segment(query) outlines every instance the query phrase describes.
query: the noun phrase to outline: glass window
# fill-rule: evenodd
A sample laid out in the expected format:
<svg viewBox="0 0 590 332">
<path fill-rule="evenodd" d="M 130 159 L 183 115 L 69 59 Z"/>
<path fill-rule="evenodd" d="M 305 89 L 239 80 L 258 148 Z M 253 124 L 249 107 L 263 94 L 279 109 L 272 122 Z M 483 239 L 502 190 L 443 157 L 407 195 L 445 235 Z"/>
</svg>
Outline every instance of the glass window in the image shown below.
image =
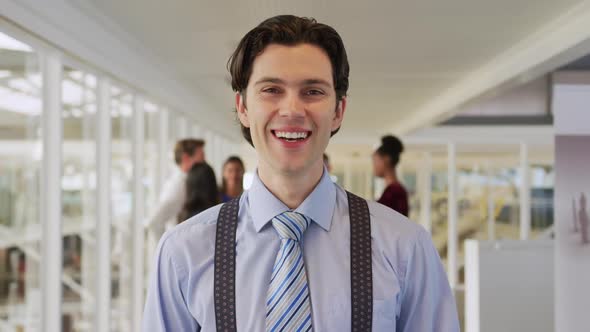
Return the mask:
<svg viewBox="0 0 590 332">
<path fill-rule="evenodd" d="M 158 181 L 158 138 L 160 114 L 157 105 L 146 101 L 144 108 L 144 160 L 143 183 L 145 190 L 145 205 L 144 216 L 149 216 L 153 208 L 158 202 L 159 189 L 160 185 Z"/>
<path fill-rule="evenodd" d="M 40 320 L 40 282 L 39 278 L 40 264 L 40 239 L 41 235 L 40 212 L 40 184 L 42 156 L 41 116 L 42 112 L 41 91 L 42 83 L 38 55 L 31 47 L 0 31 L 0 231 L 0 307 L 6 310 L 0 310 L 0 330 L 9 330 L 32 331 L 39 327 L 34 323 Z"/>
<path fill-rule="evenodd" d="M 150 102 L 146 102 L 144 108 L 144 151 L 143 176 L 144 198 L 144 218 L 148 218 L 153 214 L 155 209 L 158 205 L 162 184 L 159 171 L 159 141 L 160 111 L 158 106 Z M 147 237 L 145 243 L 145 259 L 144 263 L 146 279 L 150 270 L 158 240 L 149 232 L 150 236 Z"/>
<path fill-rule="evenodd" d="M 67 66 L 63 70 L 62 83 L 63 165 L 62 185 L 63 241 L 63 302 L 64 322 L 63 331 L 74 331 L 83 326 L 92 326 L 94 317 L 94 303 L 92 295 L 95 287 L 94 275 L 96 256 L 95 228 L 96 224 L 96 131 L 95 122 L 97 106 L 96 101 L 96 76 Z"/>
<path fill-rule="evenodd" d="M 519 223 L 520 217 L 519 210 L 520 206 L 519 195 L 519 168 L 515 157 L 514 166 L 506 165 L 497 167 L 492 170 L 491 180 L 491 193 L 493 202 L 494 216 L 493 216 L 495 223 L 494 228 L 494 239 L 511 239 L 515 240 L 520 238 L 520 228 Z"/>
<path fill-rule="evenodd" d="M 419 204 L 420 198 L 418 193 L 417 182 L 417 173 L 416 168 L 403 168 L 399 181 L 403 185 L 407 192 L 408 198 L 409 215 L 409 219 L 415 222 L 420 222 L 420 211 Z"/>
<path fill-rule="evenodd" d="M 112 237 L 113 241 L 112 258 L 112 302 L 111 319 L 112 331 L 131 331 L 130 322 L 131 312 L 130 308 L 131 300 L 132 235 L 133 183 L 133 95 L 122 88 L 113 85 L 111 92 L 111 128 L 112 132 L 111 171 Z"/>
<path fill-rule="evenodd" d="M 434 154 L 432 159 L 441 160 L 443 161 L 435 164 L 433 170 L 431 177 L 431 189 L 432 193 L 431 200 L 431 209 L 432 231 L 433 236 L 440 236 L 445 237 L 447 233 L 448 219 L 448 171 L 446 165 L 447 155 L 438 155 Z M 446 250 L 444 254 L 446 257 Z"/>
<path fill-rule="evenodd" d="M 531 166 L 531 223 L 532 237 L 535 237 L 543 231 L 553 225 L 554 221 L 554 189 L 555 173 L 553 165 L 543 164 L 535 164 Z"/>
<path fill-rule="evenodd" d="M 166 155 L 168 167 L 167 173 L 168 177 L 178 171 L 178 168 L 175 162 L 174 155 L 174 148 L 177 141 L 181 139 L 179 131 L 178 122 L 178 116 L 173 112 L 167 109 L 168 115 L 168 141 Z"/>
</svg>

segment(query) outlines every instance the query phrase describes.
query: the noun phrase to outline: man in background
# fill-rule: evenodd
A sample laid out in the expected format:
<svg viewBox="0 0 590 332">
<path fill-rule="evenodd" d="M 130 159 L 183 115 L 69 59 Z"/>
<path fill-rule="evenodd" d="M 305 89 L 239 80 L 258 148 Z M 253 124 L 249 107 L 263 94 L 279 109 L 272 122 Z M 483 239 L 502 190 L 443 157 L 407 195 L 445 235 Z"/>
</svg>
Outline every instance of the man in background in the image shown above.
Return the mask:
<svg viewBox="0 0 590 332">
<path fill-rule="evenodd" d="M 160 238 L 166 230 L 166 226 L 168 222 L 172 222 L 176 225 L 176 218 L 181 209 L 186 198 L 186 174 L 194 164 L 205 161 L 204 140 L 188 138 L 178 141 L 175 146 L 174 151 L 175 162 L 179 168 L 166 182 L 160 195 L 158 205 L 148 219 L 146 220 L 145 225 L 150 231 L 156 240 Z"/>
</svg>

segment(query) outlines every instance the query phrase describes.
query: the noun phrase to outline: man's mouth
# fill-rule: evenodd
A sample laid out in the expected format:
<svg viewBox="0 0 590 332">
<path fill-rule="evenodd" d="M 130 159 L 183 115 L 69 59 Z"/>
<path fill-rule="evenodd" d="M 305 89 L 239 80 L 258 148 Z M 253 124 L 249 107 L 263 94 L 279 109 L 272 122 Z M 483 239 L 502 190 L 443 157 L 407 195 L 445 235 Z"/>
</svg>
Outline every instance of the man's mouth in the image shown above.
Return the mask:
<svg viewBox="0 0 590 332">
<path fill-rule="evenodd" d="M 311 131 L 291 131 L 271 130 L 272 134 L 277 138 L 284 141 L 289 142 L 294 142 L 303 141 L 310 137 L 312 133 Z"/>
</svg>

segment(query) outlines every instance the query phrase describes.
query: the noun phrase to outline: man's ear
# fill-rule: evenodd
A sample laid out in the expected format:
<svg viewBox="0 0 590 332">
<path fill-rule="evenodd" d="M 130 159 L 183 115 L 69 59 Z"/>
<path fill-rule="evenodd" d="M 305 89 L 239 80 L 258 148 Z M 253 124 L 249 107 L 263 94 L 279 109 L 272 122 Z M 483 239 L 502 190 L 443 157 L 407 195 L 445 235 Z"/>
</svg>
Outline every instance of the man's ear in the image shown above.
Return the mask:
<svg viewBox="0 0 590 332">
<path fill-rule="evenodd" d="M 240 121 L 243 126 L 249 128 L 250 126 L 248 116 L 248 112 L 246 108 L 244 96 L 243 98 L 242 93 L 238 92 L 237 94 L 236 92 L 236 109 L 238 117 Z"/>
<path fill-rule="evenodd" d="M 332 131 L 334 131 L 340 128 L 342 123 L 347 103 L 346 97 L 343 97 L 338 101 L 332 122 Z"/>
</svg>

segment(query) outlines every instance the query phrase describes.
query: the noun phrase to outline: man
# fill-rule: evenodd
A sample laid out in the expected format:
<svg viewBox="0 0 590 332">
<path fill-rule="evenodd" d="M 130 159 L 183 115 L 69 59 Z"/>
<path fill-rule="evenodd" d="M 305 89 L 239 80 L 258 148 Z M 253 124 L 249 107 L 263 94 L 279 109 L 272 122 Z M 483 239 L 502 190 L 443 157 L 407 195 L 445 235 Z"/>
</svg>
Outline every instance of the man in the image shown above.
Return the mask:
<svg viewBox="0 0 590 332">
<path fill-rule="evenodd" d="M 174 149 L 174 153 L 175 163 L 179 168 L 166 182 L 161 193 L 159 203 L 152 214 L 146 221 L 145 225 L 152 233 L 156 241 L 161 237 L 166 228 L 166 224 L 171 221 L 176 221 L 177 216 L 181 209 L 186 197 L 186 175 L 191 168 L 196 163 L 203 162 L 205 159 L 204 147 L 205 143 L 202 139 L 184 139 L 177 142 Z"/>
<path fill-rule="evenodd" d="M 238 200 L 208 210 L 168 232 L 161 240 L 149 288 L 144 318 L 144 331 L 323 331 L 403 331 L 408 332 L 459 331 L 455 303 L 440 260 L 427 232 L 401 215 L 381 205 L 350 195 L 331 181 L 323 163 L 322 156 L 331 136 L 339 130 L 345 112 L 349 68 L 346 54 L 341 38 L 333 28 L 310 19 L 288 16 L 277 16 L 263 22 L 244 37 L 231 58 L 229 67 L 236 96 L 236 108 L 245 138 L 255 147 L 259 161 L 257 174 L 250 189 Z"/>
</svg>

